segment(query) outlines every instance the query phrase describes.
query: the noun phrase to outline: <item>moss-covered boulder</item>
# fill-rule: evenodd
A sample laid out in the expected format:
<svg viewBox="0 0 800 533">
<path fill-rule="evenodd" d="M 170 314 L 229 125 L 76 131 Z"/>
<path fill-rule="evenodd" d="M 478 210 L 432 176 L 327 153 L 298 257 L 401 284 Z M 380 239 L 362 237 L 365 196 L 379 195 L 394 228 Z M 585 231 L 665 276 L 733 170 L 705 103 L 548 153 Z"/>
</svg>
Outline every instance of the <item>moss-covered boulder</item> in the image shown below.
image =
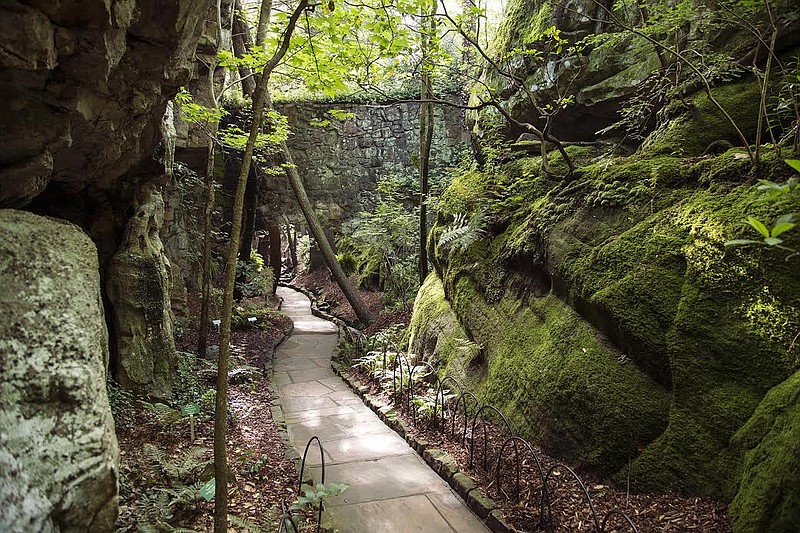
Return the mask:
<svg viewBox="0 0 800 533">
<path fill-rule="evenodd" d="M 440 368 L 465 369 L 462 375 L 486 400 L 500 407 L 519 431 L 552 452 L 588 468 L 630 481 L 636 491 L 677 492 L 733 499 L 743 515 L 754 516 L 747 506 L 760 506 L 761 523 L 780 524 L 784 509 L 799 496 L 800 484 L 790 489 L 791 475 L 770 480 L 769 469 L 793 470 L 796 443 L 789 442 L 797 427 L 787 423 L 794 411 L 784 385 L 766 394 L 800 368 L 800 347 L 795 339 L 800 326 L 800 280 L 789 252 L 764 246 L 725 248 L 727 239 L 758 237 L 753 229 L 739 222 L 750 214 L 770 225 L 779 214 L 800 212 L 800 195 L 794 193 L 764 203 L 740 148 L 719 156 L 689 159 L 662 156 L 654 159 L 604 157 L 598 162 L 588 153 L 571 149 L 580 166 L 573 180 L 565 183 L 540 174 L 537 158 L 517 160 L 491 172 L 472 171 L 457 177 L 443 196 L 439 222 L 432 232 L 434 260 L 443 287 L 423 286 L 419 309 L 447 309 L 439 300 L 446 299 L 466 338 L 481 350 L 439 350 Z M 453 214 L 484 212 L 484 234 L 464 250 L 448 234 Z M 780 183 L 793 175 L 791 169 L 771 153 L 760 167 L 761 176 Z M 414 339 L 425 338 L 426 318 L 414 316 Z M 800 248 L 797 230 L 783 234 L 787 248 Z M 428 352 L 423 342 L 412 349 Z"/>
<path fill-rule="evenodd" d="M 411 347 L 418 353 L 436 354 L 434 360 L 446 373 L 470 384 L 483 402 L 496 406 L 505 414 L 516 432 L 559 454 L 575 464 L 610 475 L 665 429 L 669 407 L 669 395 L 612 347 L 562 301 L 553 296 L 531 298 L 525 303 L 509 295 L 495 304 L 487 304 L 468 277 L 461 277 L 452 288 L 450 299 L 470 336 L 454 326 L 438 329 L 433 324 L 449 324 L 453 312 L 444 297 L 443 287 L 436 274 L 431 274 L 419 293 L 411 333 Z M 431 329 L 437 332 L 436 343 L 430 344 Z"/>
<path fill-rule="evenodd" d="M 646 155 L 666 155 L 689 156 L 702 154 L 713 149 L 713 144 L 722 141 L 735 145 L 741 145 L 742 141 L 737 129 L 741 132 L 750 143 L 754 140 L 757 129 L 758 113 L 761 88 L 759 83 L 753 80 L 743 80 L 718 87 L 711 90 L 712 100 L 707 92 L 699 91 L 684 102 L 676 102 L 672 104 L 673 110 L 666 110 L 674 116 L 646 138 L 642 146 Z M 725 111 L 721 110 L 714 102 L 715 100 Z"/>
<path fill-rule="evenodd" d="M 751 533 L 766 531 L 785 533 L 796 531 L 800 522 L 800 371 L 770 390 L 746 424 L 734 435 L 733 446 L 743 454 L 742 474 L 738 492 L 730 507 L 730 516 L 736 531 Z"/>
</svg>

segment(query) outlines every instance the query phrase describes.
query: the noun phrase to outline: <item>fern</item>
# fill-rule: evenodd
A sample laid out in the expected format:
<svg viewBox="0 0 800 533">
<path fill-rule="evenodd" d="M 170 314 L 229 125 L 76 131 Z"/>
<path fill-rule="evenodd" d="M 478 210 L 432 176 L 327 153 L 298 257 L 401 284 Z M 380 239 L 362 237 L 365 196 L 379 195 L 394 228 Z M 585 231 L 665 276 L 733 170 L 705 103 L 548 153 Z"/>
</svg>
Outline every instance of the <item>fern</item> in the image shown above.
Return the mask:
<svg viewBox="0 0 800 533">
<path fill-rule="evenodd" d="M 452 223 L 446 227 L 441 236 L 439 241 L 439 245 L 445 248 L 449 248 L 454 251 L 463 251 L 467 249 L 474 243 L 488 234 L 483 227 L 485 223 L 485 214 L 482 210 L 476 212 L 468 220 L 464 213 L 458 213 Z"/>
<path fill-rule="evenodd" d="M 234 515 L 228 515 L 228 520 L 234 525 L 252 533 L 266 533 L 275 531 L 279 523 L 279 515 L 276 509 L 272 508 L 266 510 L 261 520 L 262 526 Z"/>
<path fill-rule="evenodd" d="M 182 451 L 179 456 L 171 460 L 167 456 L 166 452 L 147 442 L 144 446 L 145 455 L 150 463 L 165 479 L 170 484 L 185 483 L 197 477 L 200 472 L 210 464 L 210 460 L 202 459 L 203 455 L 207 453 L 207 449 L 202 447 L 191 447 Z"/>
</svg>

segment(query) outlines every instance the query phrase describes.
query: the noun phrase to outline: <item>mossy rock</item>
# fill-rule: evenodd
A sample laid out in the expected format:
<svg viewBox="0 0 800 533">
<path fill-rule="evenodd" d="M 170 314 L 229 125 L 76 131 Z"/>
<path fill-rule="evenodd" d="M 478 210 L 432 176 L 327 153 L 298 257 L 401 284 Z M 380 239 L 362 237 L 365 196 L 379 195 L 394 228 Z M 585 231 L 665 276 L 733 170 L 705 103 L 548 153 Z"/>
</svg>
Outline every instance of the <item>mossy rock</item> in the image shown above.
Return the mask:
<svg viewBox="0 0 800 533">
<path fill-rule="evenodd" d="M 796 531 L 800 522 L 800 371 L 770 390 L 746 424 L 737 432 L 732 441 L 733 448 L 742 453 L 743 462 L 741 479 L 736 496 L 731 504 L 729 511 L 734 530 L 743 533 L 753 533 L 765 531 L 787 533 Z"/>
<path fill-rule="evenodd" d="M 412 320 L 412 349 L 433 356 L 444 374 L 466 381 L 482 401 L 497 407 L 506 415 L 515 431 L 579 465 L 610 475 L 621 467 L 632 454 L 658 436 L 664 429 L 669 406 L 668 394 L 612 348 L 570 308 L 555 297 L 536 298 L 525 305 L 510 296 L 493 305 L 486 304 L 467 275 L 458 275 L 450 297 L 458 316 L 467 317 L 465 328 L 474 344 L 469 342 L 463 329 L 451 326 L 435 329 L 436 348 L 431 350 L 430 333 L 431 323 L 456 322 L 445 297 L 441 281 L 434 275 L 427 280 L 420 291 Z"/>
<path fill-rule="evenodd" d="M 774 202 L 761 202 L 748 163 L 734 151 L 694 161 L 662 156 L 648 160 L 639 157 L 607 159 L 580 167 L 570 182 L 543 178 L 533 157 L 512 162 L 489 174 L 471 173 L 444 194 L 450 206 L 487 212 L 487 236 L 462 252 L 436 246 L 437 228 L 432 233 L 433 259 L 445 289 L 426 283 L 420 295 L 429 295 L 439 317 L 448 315 L 446 300 L 462 329 L 457 334 L 478 346 L 466 351 L 452 347 L 439 353 L 440 368 L 459 373 L 487 401 L 500 407 L 518 431 L 558 456 L 626 482 L 635 490 L 651 492 L 675 491 L 730 500 L 739 492 L 743 508 L 767 497 L 755 466 L 763 464 L 743 451 L 741 434 L 768 391 L 800 369 L 800 350 L 794 340 L 800 325 L 800 282 L 786 252 L 766 247 L 724 248 L 725 240 L 755 236 L 753 230 L 739 221 L 751 214 L 769 225 L 781 213 L 800 212 L 800 195 L 792 194 Z M 769 152 L 760 168 L 760 176 L 780 183 L 793 175 L 791 169 Z M 756 435 L 745 451 L 763 445 L 797 452 L 785 443 L 783 425 Z M 776 505 L 758 512 L 779 525 L 785 504 L 794 496 L 784 496 Z M 605 191 L 621 198 L 617 205 L 598 205 L 591 197 Z M 794 230 L 784 234 L 788 248 L 800 248 L 800 234 Z M 641 404 L 648 415 L 642 419 L 629 406 Z M 415 314 L 416 329 L 424 331 L 426 320 Z M 447 332 L 438 341 L 439 348 L 446 346 Z"/>
<path fill-rule="evenodd" d="M 649 156 L 658 155 L 693 156 L 703 154 L 712 143 L 719 141 L 727 141 L 736 146 L 742 146 L 742 141 L 732 123 L 716 106 L 705 91 L 701 91 L 687 99 L 688 108 L 648 136 L 642 146 L 643 153 Z M 744 80 L 713 88 L 711 92 L 749 142 L 755 139 L 761 87 L 757 81 Z"/>
</svg>

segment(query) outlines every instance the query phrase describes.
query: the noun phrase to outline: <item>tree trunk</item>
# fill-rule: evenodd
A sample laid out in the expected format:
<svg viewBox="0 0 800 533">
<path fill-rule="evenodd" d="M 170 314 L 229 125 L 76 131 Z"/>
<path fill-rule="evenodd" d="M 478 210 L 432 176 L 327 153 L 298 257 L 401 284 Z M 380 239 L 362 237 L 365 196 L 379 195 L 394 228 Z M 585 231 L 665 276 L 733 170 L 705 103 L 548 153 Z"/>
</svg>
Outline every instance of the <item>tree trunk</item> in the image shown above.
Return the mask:
<svg viewBox="0 0 800 533">
<path fill-rule="evenodd" d="M 242 237 L 239 246 L 239 256 L 242 261 L 248 261 L 250 257 L 255 229 L 255 218 L 256 204 L 258 193 L 258 179 L 257 174 L 251 167 L 251 171 L 248 176 L 244 199 L 242 227 L 241 231 Z M 234 300 L 237 301 L 241 300 L 243 296 L 238 284 L 247 282 L 245 275 L 238 275 L 234 287 Z"/>
<path fill-rule="evenodd" d="M 287 238 L 287 242 L 289 257 L 291 264 L 291 269 L 292 274 L 296 274 L 298 269 L 297 248 L 297 229 L 292 230 L 292 225 L 287 221 L 286 228 Z"/>
<path fill-rule="evenodd" d="M 274 279 L 273 288 L 273 294 L 275 294 L 281 274 L 281 262 L 282 258 L 281 249 L 281 236 L 280 227 L 276 224 L 270 224 L 268 227 L 269 249 L 269 259 L 270 265 L 273 270 Z"/>
<path fill-rule="evenodd" d="M 235 11 L 233 19 L 232 36 L 232 41 L 235 57 L 240 58 L 249 52 L 253 45 L 252 40 L 247 22 L 242 15 L 242 6 L 240 0 L 236 0 L 234 7 Z M 238 72 L 240 77 L 243 95 L 252 97 L 256 86 L 256 81 L 253 76 L 252 70 L 246 67 L 239 67 Z"/>
<path fill-rule="evenodd" d="M 373 320 L 371 315 L 353 286 L 347 278 L 338 261 L 331 245 L 325 235 L 325 231 L 315 213 L 306 192 L 301 178 L 294 163 L 286 142 L 282 142 L 281 147 L 287 175 L 297 200 L 308 224 L 312 235 L 316 241 L 331 273 L 361 322 L 366 326 Z"/>
<path fill-rule="evenodd" d="M 419 224 L 419 264 L 418 268 L 420 284 L 423 283 L 428 274 L 427 239 L 427 204 L 430 155 L 433 131 L 433 107 L 431 101 L 431 71 L 433 67 L 430 56 L 435 29 L 435 2 L 432 6 L 428 6 L 428 12 L 423 12 L 421 38 L 421 46 L 422 56 L 420 104 L 419 112 L 420 136 L 420 171 Z"/>
<path fill-rule="evenodd" d="M 215 147 L 213 139 L 209 139 L 207 167 L 205 179 L 203 232 L 202 273 L 202 298 L 198 338 L 198 353 L 200 357 L 206 357 L 208 333 L 210 322 L 210 297 L 211 275 L 211 226 L 214 202 L 214 167 Z"/>
<path fill-rule="evenodd" d="M 207 152 L 207 163 L 205 180 L 204 201 L 202 269 L 201 298 L 201 308 L 198 338 L 198 353 L 201 358 L 206 356 L 208 341 L 208 333 L 210 325 L 210 300 L 211 278 L 211 228 L 213 211 L 215 199 L 214 182 L 215 158 L 215 140 L 209 136 Z M 209 64 L 208 80 L 212 103 L 215 109 L 219 107 L 217 97 L 215 93 L 214 80 L 215 64 Z M 217 3 L 220 35 L 221 35 L 221 18 L 219 14 L 220 2 Z"/>
<path fill-rule="evenodd" d="M 272 71 L 283 58 L 289 48 L 290 40 L 297 22 L 303 12 L 307 9 L 309 0 L 300 0 L 289 18 L 280 46 L 264 67 L 264 71 L 257 81 L 253 99 L 253 115 L 251 127 L 243 157 L 234 199 L 230 241 L 226 264 L 223 309 L 221 324 L 220 350 L 217 371 L 217 389 L 215 407 L 214 440 L 215 506 L 214 515 L 214 533 L 227 533 L 228 489 L 227 453 L 226 448 L 228 383 L 233 295 L 245 191 L 256 143 L 263 119 L 267 97 L 267 85 Z M 270 0 L 262 0 L 261 15 L 263 20 L 268 21 L 271 4 Z"/>
</svg>

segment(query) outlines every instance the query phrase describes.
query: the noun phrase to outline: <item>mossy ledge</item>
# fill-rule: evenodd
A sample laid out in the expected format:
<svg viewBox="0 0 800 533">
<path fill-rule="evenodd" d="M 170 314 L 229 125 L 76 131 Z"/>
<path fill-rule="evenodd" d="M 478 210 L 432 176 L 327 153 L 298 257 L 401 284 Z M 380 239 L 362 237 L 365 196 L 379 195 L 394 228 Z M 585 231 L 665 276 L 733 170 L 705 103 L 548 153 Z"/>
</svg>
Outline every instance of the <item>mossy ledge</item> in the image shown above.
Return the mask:
<svg viewBox="0 0 800 533">
<path fill-rule="evenodd" d="M 411 349 L 435 359 L 440 369 L 466 381 L 484 400 L 501 408 L 518 432 L 554 454 L 590 470 L 626 481 L 638 492 L 676 492 L 734 500 L 734 527 L 743 531 L 800 518 L 797 502 L 800 485 L 774 480 L 773 469 L 796 468 L 797 433 L 797 398 L 777 387 L 800 368 L 800 349 L 794 339 L 800 329 L 800 286 L 795 263 L 784 261 L 787 253 L 762 247 L 724 249 L 725 240 L 747 236 L 739 221 L 749 213 L 768 223 L 781 213 L 800 211 L 798 195 L 776 202 L 761 202 L 740 148 L 719 156 L 684 160 L 668 156 L 651 159 L 601 157 L 584 151 L 572 153 L 580 165 L 574 181 L 560 182 L 540 175 L 536 158 L 517 160 L 488 172 L 471 171 L 457 178 L 443 196 L 439 221 L 430 235 L 436 273 L 420 289 L 411 328 Z M 465 250 L 438 241 L 453 214 L 485 211 L 487 234 Z M 793 171 L 775 156 L 766 157 L 760 176 L 784 182 Z M 797 231 L 784 234 L 790 247 L 799 247 Z M 768 406 L 782 401 L 781 414 Z M 758 520 L 758 527 L 747 529 L 747 521 Z"/>
</svg>

